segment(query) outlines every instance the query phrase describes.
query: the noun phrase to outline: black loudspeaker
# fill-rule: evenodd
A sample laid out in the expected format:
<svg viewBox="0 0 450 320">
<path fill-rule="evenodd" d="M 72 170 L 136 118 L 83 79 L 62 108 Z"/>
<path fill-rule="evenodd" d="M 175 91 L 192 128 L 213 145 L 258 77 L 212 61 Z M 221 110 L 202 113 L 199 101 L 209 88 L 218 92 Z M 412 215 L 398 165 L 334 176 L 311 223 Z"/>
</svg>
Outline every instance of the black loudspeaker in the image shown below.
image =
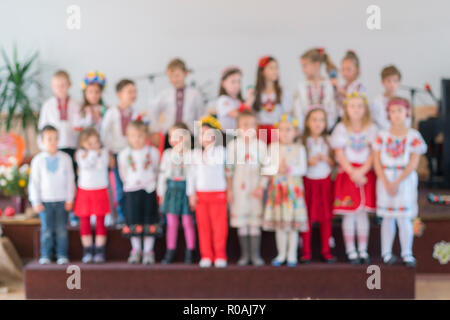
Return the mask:
<svg viewBox="0 0 450 320">
<path fill-rule="evenodd" d="M 441 84 L 441 92 L 442 96 L 441 107 L 441 115 L 444 121 L 443 132 L 444 130 L 444 144 L 443 148 L 444 154 L 443 156 L 444 160 L 443 167 L 446 187 L 450 187 L 450 79 L 442 79 Z"/>
</svg>

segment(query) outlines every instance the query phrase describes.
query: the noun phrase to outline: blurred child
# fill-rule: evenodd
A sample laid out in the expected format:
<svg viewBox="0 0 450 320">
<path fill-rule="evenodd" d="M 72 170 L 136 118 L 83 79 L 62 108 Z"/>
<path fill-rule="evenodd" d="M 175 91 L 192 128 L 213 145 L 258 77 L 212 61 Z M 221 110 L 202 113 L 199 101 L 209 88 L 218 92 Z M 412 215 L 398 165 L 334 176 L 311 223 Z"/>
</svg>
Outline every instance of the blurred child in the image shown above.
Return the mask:
<svg viewBox="0 0 450 320">
<path fill-rule="evenodd" d="M 41 222 L 41 237 L 40 241 L 41 245 L 39 264 L 50 264 L 56 248 L 57 264 L 66 264 L 69 262 L 68 257 L 68 234 L 67 229 L 68 211 L 72 210 L 75 188 L 73 167 L 70 157 L 65 153 L 58 150 L 58 132 L 56 128 L 47 124 L 41 130 L 40 138 L 43 151 L 36 155 L 31 162 L 31 171 L 29 181 L 29 198 L 35 212 L 39 214 Z"/>
<path fill-rule="evenodd" d="M 293 267 L 297 265 L 297 254 L 299 237 L 298 232 L 304 232 L 308 230 L 308 221 L 306 209 L 304 201 L 303 177 L 306 173 L 307 169 L 307 162 L 305 148 L 300 144 L 293 142 L 297 134 L 298 123 L 294 117 L 283 114 L 278 122 L 277 127 L 279 130 L 279 143 L 272 142 L 269 148 L 271 163 L 278 167 L 277 174 L 272 177 L 269 186 L 268 195 L 264 212 L 264 217 L 263 226 L 265 230 L 275 231 L 275 237 L 278 254 L 271 264 L 278 267 L 287 262 L 288 266 Z"/>
<path fill-rule="evenodd" d="M 263 194 L 268 182 L 267 174 L 268 168 L 267 148 L 266 143 L 257 138 L 257 126 L 256 115 L 248 109 L 239 113 L 237 120 L 238 133 L 236 139 L 229 142 L 227 146 L 227 169 L 228 201 L 231 205 L 230 216 L 230 225 L 238 230 L 241 254 L 238 264 L 242 266 L 247 265 L 251 262 L 254 266 L 260 266 L 265 263 L 260 254 L 261 248 L 261 232 L 263 208 Z"/>
<path fill-rule="evenodd" d="M 240 69 L 236 67 L 228 67 L 222 72 L 221 83 L 219 93 L 219 97 L 217 101 L 217 118 L 221 125 L 222 130 L 232 129 L 236 129 L 236 119 L 238 115 L 240 106 L 244 104 L 243 108 L 248 108 L 252 106 L 254 101 L 254 89 L 248 89 L 248 98 L 244 103 L 241 92 L 241 81 L 242 73 Z"/>
<path fill-rule="evenodd" d="M 416 263 L 412 250 L 414 234 L 412 221 L 418 214 L 418 177 L 416 172 L 419 162 L 420 155 L 426 152 L 427 147 L 419 132 L 408 127 L 405 122 L 410 112 L 410 105 L 406 99 L 395 97 L 388 102 L 387 109 L 389 120 L 391 124 L 390 131 L 381 131 L 373 145 L 374 151 L 374 162 L 378 178 L 377 183 L 377 215 L 382 217 L 381 232 L 381 246 L 383 262 L 389 265 L 395 264 L 397 258 L 391 253 L 397 225 L 398 226 L 401 249 L 401 256 L 404 264 L 409 267 L 414 267 Z"/>
<path fill-rule="evenodd" d="M 340 73 L 345 82 L 344 86 L 340 86 L 336 78 L 331 81 L 336 88 L 338 97 L 337 101 L 339 106 L 339 113 L 341 117 L 343 113 L 343 102 L 347 94 L 355 91 L 366 94 L 366 89 L 359 79 L 360 73 L 360 64 L 359 59 L 355 52 L 351 50 L 348 50 L 345 55 L 341 62 L 341 68 Z"/>
<path fill-rule="evenodd" d="M 103 114 L 106 112 L 106 107 L 102 100 L 102 92 L 106 82 L 106 80 L 102 72 L 94 71 L 96 72 L 88 72 L 85 76 L 81 84 L 83 92 L 83 101 L 80 112 L 80 122 L 79 124 L 82 128 L 93 127 L 98 131 L 101 129 L 101 122 Z"/>
<path fill-rule="evenodd" d="M 336 73 L 337 69 L 323 48 L 315 48 L 307 51 L 301 56 L 300 62 L 306 81 L 301 82 L 298 87 L 294 100 L 293 109 L 293 114 L 297 117 L 299 126 L 299 134 L 303 133 L 304 120 L 307 113 L 312 105 L 319 105 L 323 107 L 327 114 L 327 129 L 331 130 L 334 126 L 337 120 L 338 112 L 335 99 L 335 95 L 333 86 L 331 82 L 328 78 L 322 76 L 321 68 L 324 63 L 328 74 Z"/>
<path fill-rule="evenodd" d="M 118 105 L 113 107 L 108 108 L 103 119 L 101 127 L 101 139 L 106 149 L 110 155 L 110 168 L 113 170 L 115 179 L 115 192 L 117 205 L 116 209 L 117 215 L 117 224 L 120 225 L 125 222 L 124 210 L 125 202 L 123 191 L 123 184 L 120 177 L 117 164 L 117 157 L 119 152 L 127 148 L 128 144 L 126 134 L 126 130 L 130 122 L 136 118 L 136 114 L 133 110 L 133 104 L 136 99 L 136 90 L 135 83 L 131 80 L 123 79 L 117 83 L 116 90 L 119 101 Z"/>
<path fill-rule="evenodd" d="M 367 251 L 370 224 L 367 211 L 374 212 L 376 204 L 375 185 L 376 177 L 372 168 L 373 158 L 371 146 L 376 136 L 376 128 L 371 122 L 370 113 L 366 97 L 361 93 L 356 92 L 348 94 L 344 104 L 344 114 L 342 120 L 333 131 L 331 138 L 331 145 L 334 150 L 339 168 L 334 187 L 334 200 L 333 207 L 334 213 L 343 215 L 342 225 L 345 245 L 348 259 L 352 264 L 370 263 L 370 258 Z M 355 248 L 355 226 L 358 245 L 358 249 Z"/>
<path fill-rule="evenodd" d="M 331 218 L 332 218 L 333 188 L 331 177 L 331 173 L 332 169 L 335 164 L 332 155 L 332 151 L 328 141 L 329 137 L 327 133 L 326 117 L 326 113 L 321 107 L 317 107 L 311 109 L 306 116 L 305 121 L 305 130 L 303 136 L 303 143 L 306 147 L 308 162 L 307 174 L 304 178 L 305 194 L 305 198 L 308 211 L 309 230 L 301 234 L 302 238 L 302 256 L 300 262 L 305 263 L 309 263 L 312 257 L 311 248 L 312 223 L 316 222 L 320 223 L 321 249 L 322 260 L 328 263 L 332 263 L 336 261 L 335 257 L 331 254 L 329 244 L 332 233 Z"/>
<path fill-rule="evenodd" d="M 191 208 L 195 210 L 198 230 L 201 259 L 199 265 L 204 268 L 211 267 L 213 262 L 215 267 L 222 268 L 227 266 L 227 260 L 226 247 L 228 231 L 227 202 L 226 196 L 227 184 L 225 176 L 225 164 L 226 152 L 223 146 L 222 136 L 220 123 L 212 115 L 201 118 L 200 147 L 195 148 L 192 153 L 192 163 L 190 166 L 187 184 L 187 191 Z"/>
<path fill-rule="evenodd" d="M 162 156 L 157 190 L 162 206 L 160 211 L 165 214 L 167 224 L 166 239 L 166 246 L 167 250 L 162 263 L 167 264 L 174 262 L 177 241 L 179 221 L 181 217 L 184 232 L 186 245 L 185 260 L 186 265 L 192 263 L 196 242 L 196 232 L 194 224 L 194 214 L 189 206 L 189 201 L 186 190 L 186 179 L 190 160 L 191 138 L 188 126 L 181 122 L 176 122 L 169 131 L 169 141 L 171 148 L 165 150 Z"/>
<path fill-rule="evenodd" d="M 148 137 L 148 128 L 146 124 L 138 119 L 129 123 L 126 132 L 126 137 L 130 146 L 119 152 L 118 158 L 118 164 L 120 176 L 124 186 L 125 210 L 125 225 L 122 230 L 123 235 L 130 238 L 132 247 L 128 261 L 128 263 L 133 264 L 139 263 L 142 259 L 142 264 L 151 264 L 155 263 L 154 253 L 153 249 L 156 235 L 160 232 L 158 225 L 158 207 L 156 193 L 157 176 L 159 168 L 159 153 L 157 149 L 151 146 L 146 145 Z"/>
<path fill-rule="evenodd" d="M 189 72 L 184 61 L 176 57 L 170 61 L 166 68 L 166 72 L 172 87 L 165 90 L 157 97 L 155 105 L 152 108 L 152 118 L 155 123 L 152 130 L 161 131 L 165 135 L 174 124 L 182 122 L 186 124 L 191 132 L 193 132 L 194 122 L 200 119 L 205 111 L 205 106 L 201 94 L 196 88 L 187 86 L 186 82 Z M 168 142 L 168 137 L 166 137 L 166 147 L 169 147 Z"/>
<path fill-rule="evenodd" d="M 258 137 L 268 144 L 272 142 L 271 132 L 282 113 L 288 113 L 290 110 L 290 106 L 279 82 L 279 71 L 278 62 L 272 56 L 265 56 L 259 59 L 256 84 L 255 89 L 255 99 L 252 108 L 257 115 L 258 124 Z M 264 132 L 260 130 L 266 130 Z"/>
<path fill-rule="evenodd" d="M 373 119 L 375 123 L 380 130 L 389 130 L 391 125 L 388 116 L 387 109 L 387 105 L 390 99 L 396 96 L 401 82 L 401 73 L 395 66 L 391 65 L 384 68 L 381 73 L 381 78 L 382 84 L 384 88 L 384 92 L 380 94 L 372 101 L 371 108 L 371 114 L 373 115 Z M 407 126 L 410 126 L 411 122 L 410 114 L 406 120 Z"/>
<path fill-rule="evenodd" d="M 80 219 L 80 228 L 81 240 L 83 247 L 83 252 L 82 263 L 105 263 L 105 248 L 107 232 L 104 221 L 106 216 L 110 211 L 108 192 L 107 188 L 108 184 L 108 168 L 109 156 L 106 150 L 101 148 L 100 136 L 94 127 L 90 127 L 83 130 L 80 135 L 79 142 L 80 149 L 76 152 L 76 160 L 78 164 L 79 172 L 78 188 L 76 198 L 74 212 Z M 93 241 L 91 223 L 91 216 L 96 216 L 95 223 L 96 232 L 95 235 L 95 244 Z"/>
</svg>

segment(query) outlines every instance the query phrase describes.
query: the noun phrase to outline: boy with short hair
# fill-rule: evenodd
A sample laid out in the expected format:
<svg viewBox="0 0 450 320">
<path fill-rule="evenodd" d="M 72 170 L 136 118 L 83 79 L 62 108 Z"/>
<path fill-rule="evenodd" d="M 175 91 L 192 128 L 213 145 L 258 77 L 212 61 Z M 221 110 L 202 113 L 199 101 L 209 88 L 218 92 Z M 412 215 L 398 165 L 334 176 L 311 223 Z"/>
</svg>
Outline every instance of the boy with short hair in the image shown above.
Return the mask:
<svg viewBox="0 0 450 320">
<path fill-rule="evenodd" d="M 29 183 L 29 199 L 35 212 L 39 214 L 41 222 L 41 256 L 39 260 L 39 264 L 50 264 L 53 256 L 54 244 L 56 241 L 56 255 L 58 264 L 66 264 L 69 262 L 68 257 L 68 234 L 66 226 L 68 219 L 68 212 L 72 209 L 75 192 L 74 173 L 72 163 L 70 157 L 65 153 L 58 150 L 58 146 L 59 138 L 57 129 L 53 126 L 47 125 L 42 128 L 40 136 L 43 151 L 36 155 L 31 162 L 31 169 Z"/>
</svg>

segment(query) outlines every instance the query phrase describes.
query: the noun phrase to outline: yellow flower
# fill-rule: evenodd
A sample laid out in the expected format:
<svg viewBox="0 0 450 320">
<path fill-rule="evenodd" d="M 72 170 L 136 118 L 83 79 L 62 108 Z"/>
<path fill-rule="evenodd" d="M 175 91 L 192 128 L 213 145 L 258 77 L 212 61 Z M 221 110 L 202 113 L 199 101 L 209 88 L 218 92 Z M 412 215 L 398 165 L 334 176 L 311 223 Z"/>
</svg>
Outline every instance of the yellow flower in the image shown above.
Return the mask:
<svg viewBox="0 0 450 320">
<path fill-rule="evenodd" d="M 24 187 L 26 186 L 26 181 L 24 179 L 20 179 L 18 182 L 19 187 L 23 188 Z"/>
</svg>

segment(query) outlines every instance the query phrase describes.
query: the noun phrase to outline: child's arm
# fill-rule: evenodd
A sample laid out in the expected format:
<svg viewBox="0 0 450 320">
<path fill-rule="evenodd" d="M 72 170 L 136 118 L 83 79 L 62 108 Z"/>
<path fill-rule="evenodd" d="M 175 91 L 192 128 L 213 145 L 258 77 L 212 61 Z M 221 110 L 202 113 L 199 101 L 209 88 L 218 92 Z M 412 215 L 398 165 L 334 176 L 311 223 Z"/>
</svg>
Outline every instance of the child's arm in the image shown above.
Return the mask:
<svg viewBox="0 0 450 320">
<path fill-rule="evenodd" d="M 408 164 L 399 176 L 394 182 L 397 186 L 399 184 L 411 174 L 412 172 L 417 170 L 419 164 L 420 156 L 419 154 L 415 153 L 411 153 L 410 160 L 410 162 Z"/>
<path fill-rule="evenodd" d="M 28 187 L 29 199 L 32 205 L 35 212 L 39 213 L 44 210 L 44 208 L 41 200 L 40 179 L 40 172 L 37 161 L 39 159 L 35 158 L 31 163 L 31 168 Z"/>
<path fill-rule="evenodd" d="M 288 170 L 288 174 L 294 176 L 303 176 L 306 174 L 307 170 L 307 158 L 305 149 L 303 145 L 300 146 L 298 162 L 290 166 Z"/>
<path fill-rule="evenodd" d="M 226 155 L 225 170 L 227 185 L 227 200 L 230 204 L 231 203 L 233 202 L 233 198 L 232 183 L 234 172 L 236 158 L 235 160 L 236 153 L 235 155 L 235 141 L 233 140 L 228 143 L 226 150 Z"/>
<path fill-rule="evenodd" d="M 95 167 L 98 155 L 96 153 L 92 152 L 88 152 L 87 150 L 80 149 L 76 151 L 75 158 L 79 168 L 82 169 L 86 169 L 93 168 Z"/>
<path fill-rule="evenodd" d="M 218 99 L 217 104 L 217 115 L 220 117 L 225 117 L 227 116 L 232 118 L 236 118 L 238 114 L 238 109 L 233 106 L 233 105 L 227 97 L 222 96 Z"/>
<path fill-rule="evenodd" d="M 170 160 L 169 150 L 165 150 L 162 155 L 160 168 L 159 171 L 158 181 L 157 186 L 157 193 L 160 199 L 160 202 L 163 203 L 164 197 L 166 191 L 167 185 L 167 180 L 169 176 Z"/>
<path fill-rule="evenodd" d="M 111 109 L 107 111 L 106 112 L 100 126 L 100 134 L 101 140 L 106 149 L 109 151 L 111 150 L 111 145 L 110 141 L 111 133 L 112 112 L 111 110 L 113 109 Z"/>
<path fill-rule="evenodd" d="M 65 204 L 65 207 L 66 211 L 71 211 L 73 206 L 73 202 L 75 197 L 75 177 L 73 169 L 72 161 L 69 156 L 65 155 L 64 159 L 65 165 L 64 163 L 67 173 L 67 196 Z"/>
<path fill-rule="evenodd" d="M 349 162 L 345 156 L 344 149 L 342 148 L 337 148 L 339 149 L 335 149 L 335 154 L 336 160 L 339 165 L 348 175 L 352 176 L 354 173 L 354 169 L 350 162 Z"/>
<path fill-rule="evenodd" d="M 374 167 L 377 177 L 383 184 L 387 188 L 390 183 L 386 176 L 382 167 L 380 155 L 380 151 L 376 150 L 374 152 Z"/>
</svg>

